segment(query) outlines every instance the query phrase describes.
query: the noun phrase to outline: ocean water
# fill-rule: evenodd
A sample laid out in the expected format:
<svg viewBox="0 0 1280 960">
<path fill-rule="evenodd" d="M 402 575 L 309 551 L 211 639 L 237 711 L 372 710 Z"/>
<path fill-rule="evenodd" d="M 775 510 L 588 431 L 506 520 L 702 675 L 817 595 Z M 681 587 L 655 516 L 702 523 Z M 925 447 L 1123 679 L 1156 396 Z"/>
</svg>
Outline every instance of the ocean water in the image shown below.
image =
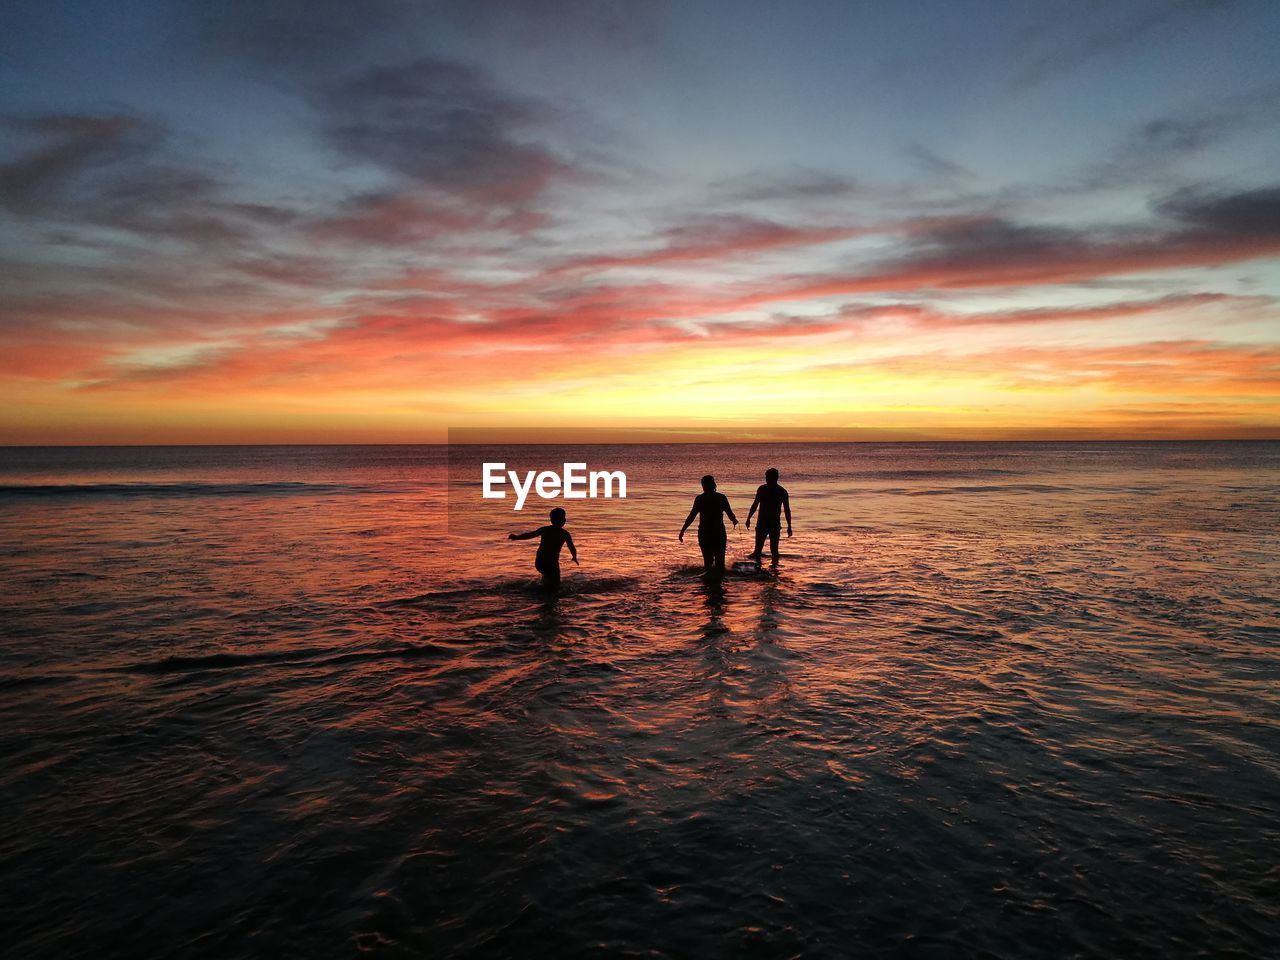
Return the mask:
<svg viewBox="0 0 1280 960">
<path fill-rule="evenodd" d="M 1005 958 L 1267 956 L 1280 938 L 1280 443 L 880 444 L 484 449 L 450 460 L 442 447 L 56 448 L 0 450 L 0 631 L 0 922 L 14 957 L 916 956 Z M 628 473 L 628 499 L 567 504 L 582 563 L 554 596 L 536 586 L 532 545 L 504 537 L 543 524 L 546 506 L 478 501 L 478 460 L 552 468 L 566 458 Z M 700 577 L 695 536 L 675 540 L 703 472 L 712 472 L 742 519 L 764 468 L 776 464 L 791 492 L 796 524 L 776 572 Z M 731 561 L 751 548 L 741 532 L 729 534 Z"/>
</svg>

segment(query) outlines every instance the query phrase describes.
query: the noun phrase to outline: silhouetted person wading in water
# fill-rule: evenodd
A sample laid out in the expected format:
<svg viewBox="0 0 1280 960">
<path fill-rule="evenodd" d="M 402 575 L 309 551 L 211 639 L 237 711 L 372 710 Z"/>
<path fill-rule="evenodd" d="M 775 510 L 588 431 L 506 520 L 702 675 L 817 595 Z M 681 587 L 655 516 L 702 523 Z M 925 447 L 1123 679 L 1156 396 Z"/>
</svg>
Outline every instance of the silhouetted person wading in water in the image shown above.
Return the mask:
<svg viewBox="0 0 1280 960">
<path fill-rule="evenodd" d="M 683 542 L 684 534 L 695 518 L 699 516 L 698 541 L 707 572 L 723 573 L 725 569 L 725 556 L 727 544 L 727 535 L 722 520 L 726 513 L 736 528 L 738 522 L 726 497 L 716 491 L 716 482 L 713 476 L 708 475 L 701 478 L 703 492 L 695 498 L 692 508 L 681 529 L 679 539 Z"/>
<path fill-rule="evenodd" d="M 750 529 L 752 517 L 759 507 L 759 519 L 757 525 L 753 558 L 758 564 L 763 558 L 763 548 L 766 535 L 770 540 L 772 560 L 776 564 L 779 558 L 779 539 L 781 527 L 781 513 L 785 510 L 788 537 L 792 536 L 792 519 L 787 490 L 778 483 L 779 473 L 776 468 L 769 468 L 765 475 L 766 483 L 758 487 L 755 499 L 750 508 L 745 526 Z"/>
<path fill-rule="evenodd" d="M 550 510 L 551 524 L 525 533 L 509 534 L 509 540 L 525 540 L 539 537 L 540 542 L 535 559 L 535 568 L 542 574 L 544 587 L 554 588 L 559 586 L 561 577 L 559 562 L 559 556 L 562 546 L 567 545 L 574 563 L 578 564 L 576 548 L 571 535 L 564 528 L 566 521 L 566 511 L 560 507 Z"/>
</svg>

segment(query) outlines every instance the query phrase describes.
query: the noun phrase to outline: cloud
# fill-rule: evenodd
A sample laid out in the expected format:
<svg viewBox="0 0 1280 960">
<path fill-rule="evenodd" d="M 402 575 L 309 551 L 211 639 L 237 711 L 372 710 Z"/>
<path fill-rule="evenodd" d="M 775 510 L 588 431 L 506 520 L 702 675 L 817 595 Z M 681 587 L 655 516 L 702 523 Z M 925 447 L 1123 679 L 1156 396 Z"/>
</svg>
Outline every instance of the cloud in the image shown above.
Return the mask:
<svg viewBox="0 0 1280 960">
<path fill-rule="evenodd" d="M 8 119 L 7 125 L 25 137 L 21 154 L 0 164 L 0 205 L 18 215 L 76 227 L 93 226 L 125 231 L 138 235 L 174 239 L 202 246 L 230 243 L 247 239 L 257 225 L 280 226 L 292 220 L 291 211 L 261 203 L 239 203 L 227 198 L 225 183 L 201 169 L 168 156 L 166 130 L 159 124 L 129 115 L 47 114 Z"/>
<path fill-rule="evenodd" d="M 750 203 L 775 201 L 822 200 L 851 196 L 859 192 L 861 188 L 858 182 L 849 176 L 805 168 L 776 171 L 759 171 L 718 180 L 709 185 L 709 193 L 714 201 L 724 203 Z"/>
<path fill-rule="evenodd" d="M 254 389 L 311 383 L 412 387 L 425 382 L 439 383 L 447 367 L 449 382 L 468 383 L 485 376 L 497 384 L 527 376 L 523 358 L 537 355 L 539 376 L 553 377 L 572 366 L 614 364 L 681 348 L 786 345 L 823 338 L 831 345 L 815 357 L 824 357 L 853 345 L 895 346 L 914 333 L 981 327 L 1036 327 L 1051 323 L 1108 322 L 1220 305 L 1273 308 L 1268 298 L 1242 298 L 1216 294 L 1186 294 L 1092 306 L 969 312 L 946 311 L 919 303 L 851 305 L 823 315 L 712 319 L 717 306 L 698 301 L 691 291 L 657 285 L 568 288 L 540 303 L 530 300 L 503 307 L 499 296 L 486 303 L 483 291 L 441 289 L 442 297 L 387 301 L 380 311 L 346 316 L 291 332 L 291 316 L 276 317 L 272 324 L 245 325 L 229 340 L 216 340 L 194 319 L 168 333 L 158 330 L 151 339 L 135 337 L 130 350 L 104 357 L 83 379 L 93 391 L 163 386 L 188 393 L 217 388 Z M 129 358 L 147 345 L 161 347 L 162 362 Z M 938 340 L 929 340 L 929 350 L 938 351 Z"/>
<path fill-rule="evenodd" d="M 1030 327 L 1053 324 L 1125 320 L 1148 315 L 1163 315 L 1176 311 L 1194 309 L 1216 304 L 1255 308 L 1275 308 L 1275 302 L 1269 297 L 1245 297 L 1219 293 L 1186 293 L 1139 300 L 1129 300 L 1084 307 L 1054 306 L 998 311 L 978 311 L 962 312 L 942 310 L 915 303 L 880 305 L 849 305 L 839 310 L 839 316 L 858 326 L 871 322 L 887 320 L 905 321 L 915 329 L 952 329 L 982 327 Z"/>
<path fill-rule="evenodd" d="M 8 118 L 4 125 L 35 140 L 23 154 L 0 164 L 0 204 L 13 212 L 27 214 L 41 212 L 64 200 L 67 192 L 84 176 L 94 170 L 127 158 L 146 148 L 150 139 L 144 136 L 144 124 L 138 119 L 123 115 L 45 114 Z"/>
<path fill-rule="evenodd" d="M 1252 239 L 1263 243 L 1280 239 L 1280 185 L 1266 188 L 1230 193 L 1207 193 L 1201 189 L 1190 188 L 1179 191 L 1161 200 L 1157 205 L 1158 212 L 1188 225 L 1188 234 L 1203 239 L 1219 238 L 1225 243 Z"/>
<path fill-rule="evenodd" d="M 868 228 L 844 226 L 790 226 L 767 219 L 728 214 L 695 218 L 662 232 L 660 246 L 638 253 L 592 256 L 573 259 L 558 265 L 553 271 L 557 273 L 594 271 L 612 268 L 672 265 L 712 261 L 733 262 L 752 255 L 772 250 L 820 245 L 868 233 Z"/>
<path fill-rule="evenodd" d="M 1221 112 L 1186 116 L 1169 116 L 1150 120 L 1134 130 L 1111 151 L 1110 155 L 1086 169 L 1077 183 L 1064 184 L 1062 188 L 1068 191 L 1110 189 L 1137 183 L 1150 183 L 1166 175 L 1180 160 L 1196 155 L 1225 137 L 1242 119 L 1239 115 Z"/>
<path fill-rule="evenodd" d="M 546 224 L 548 218 L 537 211 L 488 206 L 433 196 L 429 191 L 375 191 L 357 194 L 343 200 L 333 212 L 315 219 L 309 226 L 310 233 L 317 238 L 392 247 L 413 246 L 438 239 L 485 230 L 497 230 L 522 235 Z"/>
<path fill-rule="evenodd" d="M 1132 129 L 1117 142 L 1107 155 L 1084 171 L 1078 182 L 1062 185 L 1065 190 L 1097 190 L 1137 184 L 1154 184 L 1173 173 L 1181 161 L 1209 152 L 1241 134 L 1270 127 L 1280 115 L 1280 89 L 1272 86 L 1245 95 L 1223 98 L 1203 107 L 1151 118 Z"/>
<path fill-rule="evenodd" d="M 271 0 L 224 0 L 215 7 L 189 0 L 185 19 L 194 20 L 195 32 L 187 38 L 204 50 L 248 64 L 255 70 L 287 78 L 314 77 L 339 69 L 355 60 L 368 60 L 391 51 L 431 49 L 445 30 L 492 44 L 559 46 L 563 51 L 635 50 L 651 44 L 669 5 L 663 0 L 382 0 Z"/>
<path fill-rule="evenodd" d="M 807 368 L 812 374 L 871 370 L 912 380 L 973 376 L 1013 389 L 1066 391 L 1086 387 L 1136 395 L 1244 398 L 1280 397 L 1280 344 L 1249 345 L 1207 340 L 1169 340 L 1111 346 L 1010 346 L 984 350 L 938 350 L 925 354 L 917 353 L 817 364 Z"/>
<path fill-rule="evenodd" d="M 904 152 L 927 174 L 933 177 L 952 180 L 968 180 L 975 179 L 975 174 L 965 167 L 918 143 L 912 143 L 905 148 Z"/>
<path fill-rule="evenodd" d="M 862 382 L 879 397 L 897 397 L 909 405 L 913 390 L 989 397 L 1002 394 L 1043 431 L 1065 423 L 1061 400 L 1074 393 L 1069 409 L 1093 422 L 1092 435 L 1113 435 L 1121 418 L 1096 415 L 1105 393 L 1132 407 L 1155 404 L 1172 411 L 1178 398 L 1200 401 L 1187 415 L 1161 427 L 1170 435 L 1198 430 L 1209 420 L 1221 419 L 1225 433 L 1267 422 L 1267 403 L 1280 396 L 1280 346 L 1193 339 L 1109 346 L 1017 344 L 983 348 L 973 340 L 906 339 L 900 334 L 867 339 L 847 317 L 774 318 L 703 325 L 656 321 L 651 317 L 618 318 L 606 325 L 585 300 L 564 310 L 473 323 L 406 304 L 406 312 L 354 316 L 307 335 L 249 334 L 234 344 L 208 343 L 159 352 L 144 363 L 119 354 L 96 366 L 80 366 L 80 390 L 102 398 L 162 398 L 178 404 L 201 401 L 213 393 L 257 405 L 298 397 L 318 398 L 318 385 L 330 404 L 344 409 L 391 395 L 418 399 L 426 413 L 475 399 L 474 384 L 485 383 L 485 397 L 535 397 L 545 390 L 590 401 L 617 389 L 624 397 L 660 379 L 673 391 L 729 389 L 762 363 L 775 364 L 797 397 L 815 397 Z M 1008 311 L 983 318 L 989 322 L 1046 322 L 1047 314 Z M 1159 300 L 1111 306 L 1110 310 L 1158 310 Z M 1062 316 L 1103 320 L 1104 311 L 1063 309 Z M 990 421 L 1000 430 L 1017 426 L 1007 413 Z M 929 414 L 912 419 L 927 430 L 940 426 Z M 1168 309 L 1193 308 L 1194 299 L 1164 303 Z"/>
<path fill-rule="evenodd" d="M 1129 393 L 1178 394 L 1185 396 L 1280 396 L 1280 348 L 1275 345 L 1242 345 L 1202 340 L 1180 340 L 1111 347 L 1046 348 L 1028 347 L 1007 350 L 993 356 L 998 377 L 1018 387 L 1051 384 L 1061 387 L 1100 386 Z"/>
<path fill-rule="evenodd" d="M 373 164 L 442 194 L 476 203 L 512 206 L 530 204 L 554 183 L 581 179 L 583 174 L 574 164 L 534 138 L 535 132 L 549 123 L 555 111 L 546 104 L 500 90 L 480 70 L 464 63 L 422 57 L 412 63 L 393 67 L 374 67 L 354 77 L 325 87 L 318 97 L 328 141 L 348 157 Z"/>
<path fill-rule="evenodd" d="M 337 68 L 364 54 L 379 36 L 416 33 L 410 6 L 396 0 L 284 0 L 225 0 L 213 6 L 196 0 L 189 0 L 181 22 L 190 30 L 186 40 L 216 57 L 228 57 L 268 74 L 292 74 L 309 77 Z"/>
<path fill-rule="evenodd" d="M 686 334 L 724 342 L 752 338 L 772 338 L 780 343 L 798 338 L 843 334 L 866 343 L 871 337 L 888 343 L 919 332 L 955 331 L 979 328 L 1034 328 L 1052 324 L 1106 323 L 1148 316 L 1166 316 L 1182 312 L 1193 312 L 1203 320 L 1202 308 L 1218 305 L 1243 311 L 1275 310 L 1276 302 L 1268 297 L 1248 297 L 1217 293 L 1189 293 L 1087 306 L 1054 306 L 998 311 L 965 311 L 947 310 L 917 302 L 883 303 L 849 303 L 828 314 L 804 315 L 777 313 L 761 320 L 676 320 L 658 329 L 677 332 L 676 339 Z"/>
<path fill-rule="evenodd" d="M 1147 0 L 1137 3 L 1117 3 L 1110 0 L 1082 0 L 1076 3 L 1045 6 L 1014 35 L 1012 53 L 1016 67 L 1014 81 L 1019 85 L 1035 84 L 1078 68 L 1094 59 L 1118 53 L 1166 33 L 1218 14 L 1238 4 L 1236 0 Z"/>
<path fill-rule="evenodd" d="M 472 33 L 497 37 L 523 45 L 569 41 L 569 47 L 587 44 L 597 50 L 604 45 L 618 49 L 632 49 L 649 44 L 655 39 L 658 26 L 671 6 L 666 0 L 439 0 L 425 5 L 432 13 L 446 18 Z"/>
<path fill-rule="evenodd" d="M 1104 277 L 1180 268 L 1211 267 L 1280 255 L 1280 188 L 1269 188 L 1211 195 L 1185 190 L 1155 203 L 1155 211 L 1172 223 L 1147 227 L 1131 226 L 1085 230 L 1019 223 L 994 216 L 954 220 L 914 235 L 904 252 L 861 272 L 778 279 L 739 300 L 739 304 L 911 289 L 969 289 L 1034 286 L 1084 282 Z"/>
<path fill-rule="evenodd" d="M 1238 260 L 1280 248 L 1280 225 L 1275 218 L 1277 191 L 1266 189 L 1237 194 L 1179 193 L 1156 204 L 1163 226 L 1090 232 L 986 219 L 902 224 L 904 252 L 861 273 L 779 277 L 746 285 L 708 286 L 703 283 L 587 282 L 573 276 L 614 266 L 668 265 L 680 262 L 732 262 L 753 252 L 826 243 L 849 234 L 851 227 L 800 227 L 745 217 L 697 218 L 665 232 L 666 244 L 638 254 L 584 258 L 508 281 L 461 281 L 444 270 L 416 278 L 393 296 L 368 293 L 321 329 L 309 327 L 302 333 L 253 331 L 188 363 L 130 366 L 125 354 L 93 374 L 97 390 L 127 383 L 169 384 L 189 389 L 230 378 L 240 383 L 307 382 L 337 377 L 406 384 L 448 356 L 478 377 L 481 372 L 505 379 L 510 356 L 533 352 L 557 358 L 564 350 L 593 358 L 642 353 L 705 340 L 724 343 L 858 334 L 887 319 L 915 330 L 1101 322 L 1244 301 L 1204 291 L 1096 306 L 957 312 L 917 303 L 846 306 L 833 315 L 737 317 L 771 303 L 904 290 L 1005 288 L 1086 281 L 1117 273 Z M 230 260 L 226 268 L 270 283 L 331 286 L 330 263 L 299 256 Z M 156 343 L 193 344 L 190 326 L 156 331 Z M 1266 298 L 1253 298 L 1253 308 L 1274 308 Z"/>
</svg>

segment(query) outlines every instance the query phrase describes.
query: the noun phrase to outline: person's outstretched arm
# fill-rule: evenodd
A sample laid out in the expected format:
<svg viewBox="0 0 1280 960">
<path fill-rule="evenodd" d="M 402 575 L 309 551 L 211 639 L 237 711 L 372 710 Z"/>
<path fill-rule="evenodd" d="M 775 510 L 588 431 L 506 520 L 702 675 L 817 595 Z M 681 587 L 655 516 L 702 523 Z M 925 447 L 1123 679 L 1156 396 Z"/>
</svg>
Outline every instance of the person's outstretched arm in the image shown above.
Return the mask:
<svg viewBox="0 0 1280 960">
<path fill-rule="evenodd" d="M 754 516 L 760 503 L 760 495 L 758 490 L 756 496 L 750 507 L 746 521 L 746 528 L 750 529 L 751 518 Z"/>
<path fill-rule="evenodd" d="M 683 541 L 684 534 L 699 512 L 699 507 L 696 499 L 679 533 L 679 539 Z"/>
<path fill-rule="evenodd" d="M 787 523 L 787 533 L 788 537 L 792 536 L 792 516 L 789 501 L 789 495 L 785 491 L 782 496 L 782 501 Z"/>
<path fill-rule="evenodd" d="M 517 534 L 515 533 L 509 534 L 508 540 L 526 540 L 534 538 L 540 535 L 540 530 L 535 530 L 529 532 Z"/>
<path fill-rule="evenodd" d="M 578 559 L 576 548 L 572 537 L 566 530 L 565 534 L 566 544 L 569 550 L 572 559 L 575 565 L 580 565 Z"/>
<path fill-rule="evenodd" d="M 731 507 L 727 498 L 728 497 L 724 497 L 724 503 L 725 511 L 735 527 L 738 525 L 738 520 Z"/>
</svg>

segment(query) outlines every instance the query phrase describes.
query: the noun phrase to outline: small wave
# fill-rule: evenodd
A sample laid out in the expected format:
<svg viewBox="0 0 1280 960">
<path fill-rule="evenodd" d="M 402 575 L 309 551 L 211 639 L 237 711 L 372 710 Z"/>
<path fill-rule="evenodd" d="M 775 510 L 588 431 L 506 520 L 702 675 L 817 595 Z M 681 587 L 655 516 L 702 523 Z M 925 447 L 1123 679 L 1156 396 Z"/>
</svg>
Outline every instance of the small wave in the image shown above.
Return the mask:
<svg viewBox="0 0 1280 960">
<path fill-rule="evenodd" d="M 245 654 L 223 653 L 195 656 L 173 656 L 157 660 L 140 662 L 117 668 L 119 672 L 160 674 L 201 670 L 212 670 L 254 666 L 276 662 L 289 662 L 315 660 L 320 651 L 291 650 Z"/>
<path fill-rule="evenodd" d="M 144 661 L 117 668 L 115 672 L 154 674 L 182 673 L 255 667 L 276 664 L 303 664 L 322 666 L 372 660 L 399 659 L 413 659 L 440 655 L 452 651 L 447 645 L 427 643 L 406 645 L 390 648 L 342 652 L 329 649 L 302 649 L 239 654 L 235 653 L 221 653 L 198 656 L 174 656 L 152 661 Z"/>
<path fill-rule="evenodd" d="M 72 674 L 32 674 L 26 675 L 8 674 L 0 675 L 0 690 L 15 691 L 27 688 L 54 685 L 66 682 L 74 678 Z"/>
<path fill-rule="evenodd" d="M 947 487 L 899 491 L 908 496 L 925 496 L 982 493 L 1016 493 L 1020 492 L 1039 493 L 1058 493 L 1071 492 L 1074 488 L 1044 484 L 1027 483 L 1019 484 L 961 485 Z"/>
<path fill-rule="evenodd" d="M 533 595 L 542 596 L 547 592 L 538 578 L 509 578 L 433 591 L 417 595 L 387 599 L 371 604 L 376 608 L 421 607 L 452 604 L 482 598 L 508 599 L 513 596 Z M 590 596 L 636 590 L 642 581 L 637 577 L 615 576 L 591 576 L 570 574 L 561 581 L 560 593 L 564 595 L 579 595 Z"/>
<path fill-rule="evenodd" d="M 853 472 L 851 476 L 859 478 L 891 479 L 898 480 L 923 479 L 956 479 L 1018 475 L 1018 471 L 994 468 L 966 468 L 964 469 L 902 469 L 868 470 Z"/>
<path fill-rule="evenodd" d="M 569 577 L 562 581 L 562 587 L 566 593 L 585 595 L 594 595 L 610 593 L 625 592 L 635 589 L 640 585 L 641 581 L 638 577 L 614 576 L 614 577 L 605 576 L 603 577 Z"/>
<path fill-rule="evenodd" d="M 0 498 L 147 497 L 240 496 L 259 496 L 309 494 L 347 495 L 391 492 L 390 488 L 374 487 L 362 485 L 277 481 L 273 482 L 251 483 L 180 482 L 164 483 L 108 483 L 0 485 Z"/>
</svg>

